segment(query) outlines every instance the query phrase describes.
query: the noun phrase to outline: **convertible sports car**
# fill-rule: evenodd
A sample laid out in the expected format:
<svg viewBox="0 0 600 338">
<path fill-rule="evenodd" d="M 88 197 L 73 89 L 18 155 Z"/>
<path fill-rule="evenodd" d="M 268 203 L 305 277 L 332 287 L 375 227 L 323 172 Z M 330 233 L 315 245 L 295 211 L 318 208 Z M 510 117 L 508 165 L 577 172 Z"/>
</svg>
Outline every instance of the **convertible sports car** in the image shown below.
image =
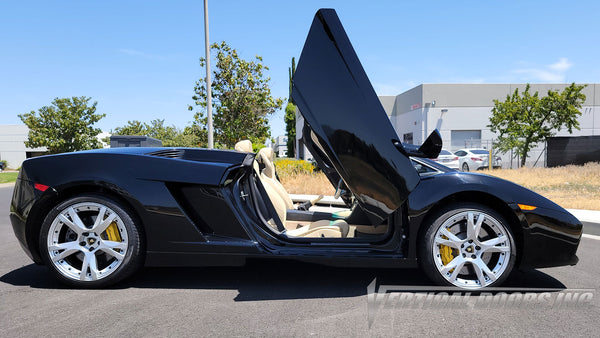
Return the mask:
<svg viewBox="0 0 600 338">
<path fill-rule="evenodd" d="M 12 199 L 10 217 L 17 239 L 34 262 L 47 265 L 55 276 L 66 283 L 81 287 L 102 287 L 121 281 L 143 266 L 178 266 L 243 265 L 248 258 L 284 258 L 346 267 L 421 267 L 435 283 L 470 289 L 476 289 L 500 284 L 514 268 L 572 265 L 578 262 L 576 254 L 582 231 L 581 223 L 561 207 L 535 193 L 515 184 L 488 176 L 454 171 L 424 158 L 436 158 L 443 144 L 436 130 L 420 147 L 401 144 L 366 75 L 334 10 L 324 9 L 317 12 L 304 46 L 293 82 L 293 96 L 305 121 L 303 132 L 304 142 L 347 206 L 346 210 L 334 213 L 310 211 L 310 201 L 296 207 L 276 176 L 271 149 L 266 148 L 254 154 L 249 140 L 238 142 L 235 151 L 180 148 L 122 148 L 69 153 L 28 159 L 23 163 Z"/>
</svg>

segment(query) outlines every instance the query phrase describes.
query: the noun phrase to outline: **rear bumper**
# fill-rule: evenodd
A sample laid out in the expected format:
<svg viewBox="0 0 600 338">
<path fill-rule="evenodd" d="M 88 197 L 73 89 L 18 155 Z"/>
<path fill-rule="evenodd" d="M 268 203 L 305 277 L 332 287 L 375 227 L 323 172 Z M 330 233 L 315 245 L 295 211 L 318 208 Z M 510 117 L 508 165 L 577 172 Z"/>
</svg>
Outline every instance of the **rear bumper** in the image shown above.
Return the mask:
<svg viewBox="0 0 600 338">
<path fill-rule="evenodd" d="M 38 264 L 43 264 L 37 248 L 38 244 L 39 234 L 35 229 L 40 229 L 36 226 L 32 226 L 32 213 L 39 211 L 39 203 L 36 203 L 42 193 L 35 190 L 32 182 L 21 178 L 23 167 L 14 187 L 9 216 L 15 236 L 28 257 Z"/>
<path fill-rule="evenodd" d="M 15 213 L 11 211 L 10 215 L 10 219 L 13 229 L 13 231 L 20 245 L 30 259 L 31 259 L 38 264 L 41 264 L 41 261 L 37 261 L 34 257 L 31 251 L 27 242 L 26 225 L 25 221 Z"/>
</svg>

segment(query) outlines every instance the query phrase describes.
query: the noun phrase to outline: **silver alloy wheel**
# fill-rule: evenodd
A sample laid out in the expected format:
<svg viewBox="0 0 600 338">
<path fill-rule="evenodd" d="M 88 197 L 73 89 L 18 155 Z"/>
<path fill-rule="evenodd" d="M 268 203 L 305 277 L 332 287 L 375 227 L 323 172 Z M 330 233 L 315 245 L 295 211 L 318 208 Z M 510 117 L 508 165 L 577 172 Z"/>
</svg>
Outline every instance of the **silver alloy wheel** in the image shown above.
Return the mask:
<svg viewBox="0 0 600 338">
<path fill-rule="evenodd" d="M 70 279 L 81 281 L 94 281 L 110 276 L 122 263 L 128 250 L 128 236 L 124 222 L 114 210 L 100 203 L 88 202 L 83 202 L 66 207 L 55 217 L 49 229 L 47 240 L 47 249 L 51 261 L 60 273 Z"/>
<path fill-rule="evenodd" d="M 445 220 L 435 233 L 432 251 L 435 265 L 442 277 L 454 285 L 463 288 L 478 289 L 489 285 L 501 277 L 511 261 L 511 241 L 507 230 L 502 223 L 490 215 L 479 210 L 468 210 L 456 214 Z M 446 252 L 446 263 L 444 259 L 444 250 L 451 250 Z"/>
</svg>

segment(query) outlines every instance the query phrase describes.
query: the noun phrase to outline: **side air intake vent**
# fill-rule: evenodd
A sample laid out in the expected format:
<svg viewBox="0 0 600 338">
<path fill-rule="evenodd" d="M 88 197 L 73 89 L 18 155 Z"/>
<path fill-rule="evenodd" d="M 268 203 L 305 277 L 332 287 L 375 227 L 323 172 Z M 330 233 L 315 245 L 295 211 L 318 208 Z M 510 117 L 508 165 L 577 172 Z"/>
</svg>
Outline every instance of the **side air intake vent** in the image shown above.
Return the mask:
<svg viewBox="0 0 600 338">
<path fill-rule="evenodd" d="M 161 150 L 149 153 L 148 154 L 148 155 L 162 157 L 179 159 L 183 159 L 184 151 L 179 149 L 164 149 L 166 150 Z"/>
</svg>

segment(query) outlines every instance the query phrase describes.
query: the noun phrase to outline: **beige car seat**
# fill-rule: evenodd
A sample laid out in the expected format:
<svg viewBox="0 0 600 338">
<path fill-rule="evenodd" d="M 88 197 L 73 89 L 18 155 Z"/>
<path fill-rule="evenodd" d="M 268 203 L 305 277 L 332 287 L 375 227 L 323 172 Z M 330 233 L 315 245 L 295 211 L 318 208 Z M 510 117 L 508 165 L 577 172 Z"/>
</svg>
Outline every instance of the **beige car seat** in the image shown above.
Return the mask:
<svg viewBox="0 0 600 338">
<path fill-rule="evenodd" d="M 285 234 L 289 236 L 298 237 L 346 237 L 349 231 L 349 226 L 345 221 L 341 220 L 330 221 L 326 220 L 315 221 L 307 225 L 302 225 L 292 221 L 287 221 L 287 209 L 293 209 L 293 203 L 286 190 L 276 178 L 274 163 L 274 154 L 272 148 L 264 148 L 259 151 L 254 167 L 269 198 L 276 212 L 279 219 L 286 229 Z M 252 146 L 250 140 L 244 140 L 239 142 L 235 146 L 236 151 L 252 152 Z M 267 223 L 277 231 L 277 225 L 275 219 L 270 219 Z M 264 168 L 259 172 L 257 161 L 264 165 Z"/>
<path fill-rule="evenodd" d="M 276 177 L 274 163 L 274 151 L 270 148 L 262 148 L 258 153 L 257 157 L 260 158 L 260 162 L 265 166 L 262 172 L 266 176 L 260 180 L 266 180 L 268 184 L 272 186 L 276 193 L 280 195 L 283 200 L 285 204 L 286 209 L 294 209 L 294 204 L 289 195 L 283 186 Z"/>
</svg>

